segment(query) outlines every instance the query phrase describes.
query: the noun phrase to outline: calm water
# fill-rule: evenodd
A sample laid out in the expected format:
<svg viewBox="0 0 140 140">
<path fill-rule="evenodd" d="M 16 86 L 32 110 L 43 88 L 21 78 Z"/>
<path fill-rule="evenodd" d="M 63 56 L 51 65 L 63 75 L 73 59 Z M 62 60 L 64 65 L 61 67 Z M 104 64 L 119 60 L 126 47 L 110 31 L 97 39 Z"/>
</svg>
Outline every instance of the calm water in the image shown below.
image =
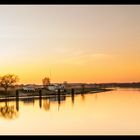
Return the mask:
<svg viewBox="0 0 140 140">
<path fill-rule="evenodd" d="M 38 100 L 29 100 L 19 101 L 19 103 L 15 101 L 7 102 L 7 104 L 4 102 L 0 102 L 0 134 L 37 134 L 37 135 L 41 134 L 45 134 L 45 135 L 49 134 L 66 135 L 64 134 L 73 135 L 78 134 L 82 135 L 109 134 L 140 134 L 140 90 L 136 89 L 116 89 L 112 91 L 93 94 L 78 95 L 71 97 L 62 98 L 61 101 L 57 101 L 57 98 L 46 99 Z"/>
</svg>

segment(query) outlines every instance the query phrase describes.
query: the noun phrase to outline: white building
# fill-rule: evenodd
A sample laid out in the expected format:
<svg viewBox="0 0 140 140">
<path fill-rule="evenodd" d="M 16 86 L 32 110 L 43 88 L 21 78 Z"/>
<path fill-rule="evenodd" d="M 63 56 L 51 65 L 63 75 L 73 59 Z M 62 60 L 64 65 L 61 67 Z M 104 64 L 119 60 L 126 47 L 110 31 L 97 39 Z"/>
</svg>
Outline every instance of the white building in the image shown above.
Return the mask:
<svg viewBox="0 0 140 140">
<path fill-rule="evenodd" d="M 23 89 L 21 90 L 28 92 L 35 92 L 36 88 L 35 90 L 35 87 L 31 86 L 25 86 L 21 88 Z"/>
<path fill-rule="evenodd" d="M 63 91 L 64 87 L 63 85 L 55 84 L 50 84 L 52 85 L 48 85 L 47 88 L 48 90 L 53 91 L 57 91 L 59 88 L 61 90 L 62 89 Z"/>
</svg>

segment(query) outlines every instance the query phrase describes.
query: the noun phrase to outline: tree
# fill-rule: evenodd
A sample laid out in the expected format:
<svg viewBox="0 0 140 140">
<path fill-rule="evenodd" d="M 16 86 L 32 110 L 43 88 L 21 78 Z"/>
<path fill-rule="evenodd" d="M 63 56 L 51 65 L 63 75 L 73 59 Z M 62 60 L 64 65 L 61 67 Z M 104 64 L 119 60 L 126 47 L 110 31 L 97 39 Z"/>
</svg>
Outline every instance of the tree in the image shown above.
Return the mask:
<svg viewBox="0 0 140 140">
<path fill-rule="evenodd" d="M 7 93 L 7 89 L 10 87 L 13 87 L 16 82 L 19 81 L 19 80 L 18 76 L 17 76 L 13 74 L 7 74 L 1 77 L 0 78 L 0 86 L 4 88 Z"/>
<path fill-rule="evenodd" d="M 50 85 L 50 79 L 48 77 L 44 77 L 46 78 L 42 79 L 43 85 L 44 87 L 48 87 L 46 86 Z"/>
<path fill-rule="evenodd" d="M 68 84 L 67 81 L 64 81 L 63 83 L 64 89 L 68 88 Z"/>
</svg>

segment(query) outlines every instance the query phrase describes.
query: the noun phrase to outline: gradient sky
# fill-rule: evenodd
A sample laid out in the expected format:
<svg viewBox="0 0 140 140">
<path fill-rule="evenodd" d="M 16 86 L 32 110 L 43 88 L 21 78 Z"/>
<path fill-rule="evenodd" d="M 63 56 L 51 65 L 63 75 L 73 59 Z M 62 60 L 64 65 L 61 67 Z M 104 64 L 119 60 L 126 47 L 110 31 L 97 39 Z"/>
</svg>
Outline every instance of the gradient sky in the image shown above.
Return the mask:
<svg viewBox="0 0 140 140">
<path fill-rule="evenodd" d="M 1 5 L 0 8 L 0 75 L 11 73 L 18 75 L 20 79 L 20 83 L 33 83 L 40 84 L 45 76 L 50 76 L 50 70 L 51 72 L 51 82 L 61 82 L 65 81 L 72 82 L 85 82 L 89 83 L 110 82 L 136 82 L 140 81 L 140 5 L 61 5 L 12 5 Z"/>
</svg>

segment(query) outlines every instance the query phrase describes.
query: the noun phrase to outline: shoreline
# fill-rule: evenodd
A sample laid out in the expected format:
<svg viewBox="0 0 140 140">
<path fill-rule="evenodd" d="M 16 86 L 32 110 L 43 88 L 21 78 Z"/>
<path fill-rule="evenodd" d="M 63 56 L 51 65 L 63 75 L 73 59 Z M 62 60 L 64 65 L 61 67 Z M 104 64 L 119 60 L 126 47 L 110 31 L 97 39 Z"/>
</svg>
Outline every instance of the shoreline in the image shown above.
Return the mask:
<svg viewBox="0 0 140 140">
<path fill-rule="evenodd" d="M 47 94 L 42 93 L 41 97 L 38 93 L 39 92 L 33 93 L 20 93 L 19 91 L 19 95 L 17 98 L 16 94 L 12 95 L 10 95 L 6 96 L 8 95 L 3 96 L 5 95 L 0 95 L 0 102 L 7 101 L 17 100 L 28 99 L 38 99 L 43 98 L 41 99 L 48 98 L 53 98 L 59 96 L 63 97 L 61 96 L 69 97 L 75 95 L 82 94 L 86 94 L 91 93 L 89 94 L 93 93 L 91 94 L 105 92 L 113 90 L 114 89 L 104 88 L 100 88 L 96 89 L 98 88 L 94 89 L 90 90 L 92 89 L 85 89 L 84 93 L 83 91 L 82 93 L 81 90 L 78 90 L 73 93 L 70 93 L 70 90 L 64 93 L 65 92 L 61 92 L 59 95 L 57 92 L 53 93 L 49 92 L 51 93 L 48 92 Z"/>
</svg>

